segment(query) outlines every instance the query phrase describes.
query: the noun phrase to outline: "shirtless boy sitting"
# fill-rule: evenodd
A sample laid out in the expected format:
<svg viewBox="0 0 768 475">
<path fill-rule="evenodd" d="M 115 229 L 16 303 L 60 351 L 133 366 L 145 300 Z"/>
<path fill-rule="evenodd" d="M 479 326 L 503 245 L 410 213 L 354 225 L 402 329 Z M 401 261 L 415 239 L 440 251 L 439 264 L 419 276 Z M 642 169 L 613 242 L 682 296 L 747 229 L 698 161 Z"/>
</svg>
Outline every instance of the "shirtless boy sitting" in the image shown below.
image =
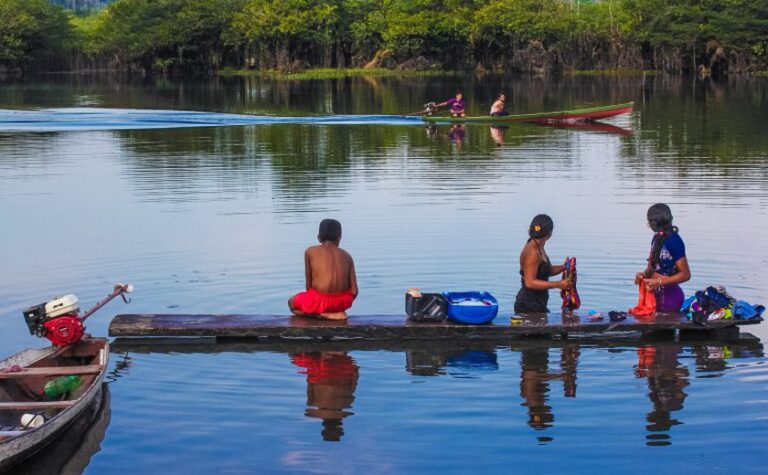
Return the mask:
<svg viewBox="0 0 768 475">
<path fill-rule="evenodd" d="M 354 300 L 358 294 L 358 289 L 353 259 L 349 253 L 338 247 L 341 239 L 341 224 L 335 219 L 325 219 L 320 223 L 318 237 L 320 244 L 308 248 L 305 252 L 305 262 L 306 290 L 295 295 L 287 302 L 292 314 L 299 316 L 316 317 L 332 320 L 343 320 L 347 318 L 345 311 L 351 307 Z"/>
</svg>

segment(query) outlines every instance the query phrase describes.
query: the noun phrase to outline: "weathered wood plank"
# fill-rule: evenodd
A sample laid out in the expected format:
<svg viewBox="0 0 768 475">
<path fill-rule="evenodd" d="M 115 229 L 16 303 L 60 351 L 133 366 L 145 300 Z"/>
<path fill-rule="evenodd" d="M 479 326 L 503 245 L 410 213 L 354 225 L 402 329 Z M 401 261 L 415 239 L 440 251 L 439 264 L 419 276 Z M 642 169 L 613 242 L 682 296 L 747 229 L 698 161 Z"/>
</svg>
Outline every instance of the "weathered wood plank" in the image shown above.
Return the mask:
<svg viewBox="0 0 768 475">
<path fill-rule="evenodd" d="M 511 338 L 523 336 L 555 336 L 575 334 L 591 334 L 611 332 L 642 332 L 683 329 L 693 331 L 720 329 L 747 322 L 724 320 L 709 322 L 705 325 L 697 325 L 681 315 L 671 314 L 639 318 L 629 317 L 621 322 L 612 323 L 607 320 L 592 322 L 577 315 L 564 316 L 557 314 L 533 316 L 511 322 L 510 317 L 499 317 L 492 324 L 478 326 L 464 325 L 450 321 L 438 323 L 423 323 L 411 322 L 403 316 L 352 316 L 346 321 L 327 321 L 308 318 L 271 315 L 195 315 L 173 314 L 125 314 L 114 317 L 109 328 L 110 337 L 165 337 L 174 336 L 197 337 L 254 338 L 317 339 L 346 339 L 355 338 L 375 340 L 404 339 L 488 339 Z"/>
<path fill-rule="evenodd" d="M 65 401 L 25 402 L 0 402 L 0 410 L 32 410 L 55 409 L 64 409 L 74 405 L 76 401 L 70 401 Z"/>
<path fill-rule="evenodd" d="M 97 374 L 101 371 L 103 367 L 99 365 L 87 365 L 85 366 L 73 366 L 51 367 L 36 367 L 26 368 L 22 371 L 18 372 L 0 372 L 0 380 L 5 379 L 14 379 L 23 378 L 31 376 L 55 376 L 72 375 Z"/>
</svg>

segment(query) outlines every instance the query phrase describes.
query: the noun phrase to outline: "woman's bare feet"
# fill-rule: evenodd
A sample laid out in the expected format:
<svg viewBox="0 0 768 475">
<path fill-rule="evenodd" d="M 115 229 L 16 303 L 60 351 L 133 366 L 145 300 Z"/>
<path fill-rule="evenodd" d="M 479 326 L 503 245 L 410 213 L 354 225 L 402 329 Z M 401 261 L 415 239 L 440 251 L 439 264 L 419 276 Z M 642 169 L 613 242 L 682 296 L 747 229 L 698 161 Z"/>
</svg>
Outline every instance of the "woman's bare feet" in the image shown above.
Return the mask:
<svg viewBox="0 0 768 475">
<path fill-rule="evenodd" d="M 335 312 L 333 313 L 324 313 L 319 315 L 320 319 L 335 320 L 346 320 L 348 317 L 346 313 L 347 312 Z"/>
</svg>

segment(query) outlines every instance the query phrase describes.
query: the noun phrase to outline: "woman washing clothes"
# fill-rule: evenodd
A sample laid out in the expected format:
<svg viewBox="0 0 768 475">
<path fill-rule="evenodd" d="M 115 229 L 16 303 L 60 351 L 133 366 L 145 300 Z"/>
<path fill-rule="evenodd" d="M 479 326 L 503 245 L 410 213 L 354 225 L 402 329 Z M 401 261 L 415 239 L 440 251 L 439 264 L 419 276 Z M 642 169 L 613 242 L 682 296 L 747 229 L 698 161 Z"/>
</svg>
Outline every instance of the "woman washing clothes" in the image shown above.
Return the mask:
<svg viewBox="0 0 768 475">
<path fill-rule="evenodd" d="M 684 300 L 684 294 L 679 284 L 686 282 L 691 279 L 691 274 L 686 256 L 684 243 L 678 232 L 678 228 L 672 224 L 673 218 L 670 207 L 660 203 L 650 207 L 647 212 L 648 225 L 654 233 L 647 267 L 644 271 L 636 274 L 635 284 L 645 283 L 646 288 L 653 291 L 656 299 L 656 312 L 679 312 Z"/>
<path fill-rule="evenodd" d="M 549 277 L 562 274 L 565 269 L 565 265 L 559 265 L 553 266 L 544 248 L 547 242 L 552 236 L 554 225 L 552 219 L 547 215 L 541 214 L 534 217 L 529 228 L 529 238 L 520 255 L 520 270 L 522 286 L 517 295 L 514 309 L 517 314 L 545 313 L 549 311 L 547 307 L 550 289 L 566 289 L 568 285 L 566 279 L 550 282 Z"/>
</svg>

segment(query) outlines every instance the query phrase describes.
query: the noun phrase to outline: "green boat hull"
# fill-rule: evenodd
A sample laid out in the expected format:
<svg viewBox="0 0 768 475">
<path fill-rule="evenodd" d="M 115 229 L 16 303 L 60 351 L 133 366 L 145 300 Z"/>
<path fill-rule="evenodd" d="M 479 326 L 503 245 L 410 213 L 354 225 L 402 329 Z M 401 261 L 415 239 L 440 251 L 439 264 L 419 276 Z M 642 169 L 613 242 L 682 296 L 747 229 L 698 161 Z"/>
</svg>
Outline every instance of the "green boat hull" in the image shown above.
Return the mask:
<svg viewBox="0 0 768 475">
<path fill-rule="evenodd" d="M 564 122 L 593 121 L 632 112 L 634 105 L 633 101 L 621 104 L 563 111 L 538 113 L 522 114 L 503 116 L 481 116 L 457 118 L 446 116 L 424 116 L 423 118 L 426 122 L 433 123 L 492 123 L 525 122 L 547 123 Z"/>
</svg>

